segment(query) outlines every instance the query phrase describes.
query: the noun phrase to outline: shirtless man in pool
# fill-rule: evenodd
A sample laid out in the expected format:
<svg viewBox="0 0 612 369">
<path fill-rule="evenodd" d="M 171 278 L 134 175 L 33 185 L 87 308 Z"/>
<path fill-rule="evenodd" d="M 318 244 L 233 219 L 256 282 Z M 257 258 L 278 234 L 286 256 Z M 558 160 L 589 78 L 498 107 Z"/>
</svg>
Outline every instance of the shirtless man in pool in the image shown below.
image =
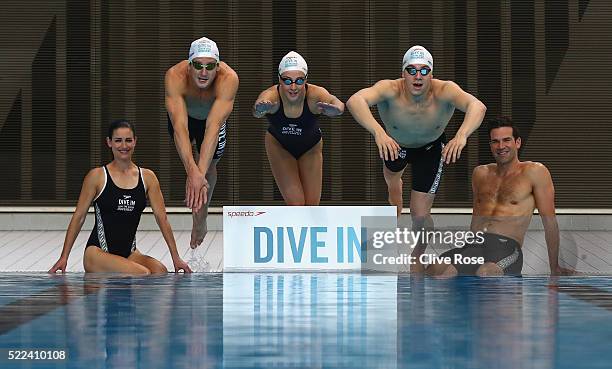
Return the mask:
<svg viewBox="0 0 612 369">
<path fill-rule="evenodd" d="M 521 162 L 518 158 L 518 151 L 521 146 L 520 133 L 509 118 L 501 117 L 488 122 L 490 138 L 490 147 L 496 163 L 477 166 L 474 170 L 472 179 L 473 197 L 473 215 L 470 229 L 474 232 L 484 232 L 484 241 L 479 244 L 473 243 L 461 248 L 454 248 L 442 254 L 441 258 L 450 257 L 451 263 L 442 263 L 430 265 L 426 270 L 427 274 L 450 276 L 460 274 L 486 276 L 499 275 L 521 275 L 523 260 L 521 247 L 535 208 L 539 211 L 544 227 L 551 275 L 562 275 L 575 274 L 574 270 L 560 267 L 558 262 L 559 250 L 559 230 L 555 213 L 554 188 L 551 176 L 548 170 L 543 164 L 529 161 Z M 473 258 L 481 257 L 484 263 L 458 264 L 456 255 Z"/>
</svg>

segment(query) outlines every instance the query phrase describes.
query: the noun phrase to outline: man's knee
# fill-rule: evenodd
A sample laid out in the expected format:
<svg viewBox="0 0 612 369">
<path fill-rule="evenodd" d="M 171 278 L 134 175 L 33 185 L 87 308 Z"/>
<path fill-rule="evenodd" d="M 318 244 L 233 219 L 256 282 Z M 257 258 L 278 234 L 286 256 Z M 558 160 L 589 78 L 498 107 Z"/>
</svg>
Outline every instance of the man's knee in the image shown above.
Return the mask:
<svg viewBox="0 0 612 369">
<path fill-rule="evenodd" d="M 411 214 L 415 217 L 431 217 L 431 208 L 436 195 L 416 191 L 412 189 L 410 196 L 410 206 Z"/>
<path fill-rule="evenodd" d="M 432 217 L 429 215 L 423 215 L 413 214 L 411 211 L 412 228 L 414 231 L 427 230 L 432 230 L 434 225 Z"/>
<path fill-rule="evenodd" d="M 504 275 L 504 273 L 502 269 L 496 264 L 491 262 L 486 262 L 477 269 L 476 274 L 476 275 L 480 277 L 491 276 L 499 276 Z"/>
<path fill-rule="evenodd" d="M 428 274 L 433 276 L 446 277 L 454 277 L 458 275 L 458 271 L 453 265 L 443 264 L 438 264 L 442 266 L 439 270 L 436 270 L 440 273 L 436 274 Z"/>
<path fill-rule="evenodd" d="M 444 274 L 456 275 L 456 270 L 452 265 L 441 263 L 431 263 L 433 264 L 429 264 L 425 270 L 426 274 L 431 276 L 446 275 Z M 451 268 L 455 270 L 453 274 L 452 270 L 447 269 Z"/>
</svg>

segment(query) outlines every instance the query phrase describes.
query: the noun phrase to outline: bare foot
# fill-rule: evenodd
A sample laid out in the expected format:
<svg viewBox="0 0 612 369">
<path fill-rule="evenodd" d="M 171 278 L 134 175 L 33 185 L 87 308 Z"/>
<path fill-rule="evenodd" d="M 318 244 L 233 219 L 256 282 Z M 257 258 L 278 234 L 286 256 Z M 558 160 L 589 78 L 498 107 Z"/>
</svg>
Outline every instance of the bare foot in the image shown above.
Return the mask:
<svg viewBox="0 0 612 369">
<path fill-rule="evenodd" d="M 207 232 L 207 225 L 206 218 L 202 215 L 204 215 L 202 210 L 200 213 L 196 214 L 194 213 L 192 217 L 193 221 L 192 231 L 191 236 L 190 247 L 193 249 L 197 248 L 203 241 Z"/>
</svg>

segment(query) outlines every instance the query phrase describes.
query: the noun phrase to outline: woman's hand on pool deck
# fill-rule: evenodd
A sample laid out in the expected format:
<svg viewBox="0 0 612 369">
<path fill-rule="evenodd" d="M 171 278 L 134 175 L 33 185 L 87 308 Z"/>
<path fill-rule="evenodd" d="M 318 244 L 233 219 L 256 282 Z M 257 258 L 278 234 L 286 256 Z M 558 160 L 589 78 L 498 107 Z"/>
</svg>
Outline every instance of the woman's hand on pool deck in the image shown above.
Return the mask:
<svg viewBox="0 0 612 369">
<path fill-rule="evenodd" d="M 63 272 L 61 273 L 65 273 L 67 265 L 67 258 L 61 257 L 60 258 L 53 266 L 48 272 L 53 274 L 60 270 Z"/>
<path fill-rule="evenodd" d="M 173 259 L 173 262 L 176 274 L 177 273 L 181 270 L 182 270 L 186 273 L 192 273 L 192 271 L 187 263 L 184 261 L 179 257 L 175 259 Z"/>
</svg>

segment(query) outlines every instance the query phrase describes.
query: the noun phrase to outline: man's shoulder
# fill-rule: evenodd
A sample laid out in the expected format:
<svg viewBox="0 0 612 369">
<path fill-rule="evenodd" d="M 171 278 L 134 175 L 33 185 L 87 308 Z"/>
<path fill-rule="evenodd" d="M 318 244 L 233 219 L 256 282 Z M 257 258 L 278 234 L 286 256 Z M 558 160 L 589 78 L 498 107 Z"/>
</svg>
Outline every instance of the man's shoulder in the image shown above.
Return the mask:
<svg viewBox="0 0 612 369">
<path fill-rule="evenodd" d="M 549 172 L 548 168 L 543 164 L 539 162 L 529 161 L 520 162 L 525 175 L 535 179 L 541 178 L 543 176 L 548 176 Z"/>
<path fill-rule="evenodd" d="M 373 86 L 378 86 L 384 88 L 396 90 L 400 89 L 402 83 L 404 83 L 404 82 L 403 78 L 400 78 L 396 79 L 386 79 L 380 80 Z"/>
<path fill-rule="evenodd" d="M 444 98 L 449 96 L 453 94 L 460 88 L 456 82 L 450 80 L 432 79 L 432 88 L 434 95 L 440 98 Z"/>
<path fill-rule="evenodd" d="M 179 62 L 170 67 L 166 72 L 166 76 L 170 76 L 176 78 L 176 77 L 184 75 L 184 73 L 189 63 L 187 60 L 183 60 Z"/>
<path fill-rule="evenodd" d="M 454 82 L 449 80 L 444 80 L 440 79 L 432 78 L 432 86 L 435 88 L 442 88 L 447 87 L 452 84 L 454 84 Z"/>
<path fill-rule="evenodd" d="M 495 171 L 497 164 L 495 163 L 490 163 L 488 164 L 484 164 L 476 166 L 473 171 L 473 176 L 477 176 L 484 175 L 493 171 Z"/>
<path fill-rule="evenodd" d="M 541 171 L 548 170 L 546 166 L 543 164 L 539 162 L 531 161 L 521 161 L 520 165 L 522 166 L 523 170 L 528 171 Z"/>
<path fill-rule="evenodd" d="M 220 62 L 219 69 L 219 77 L 222 81 L 227 82 L 238 82 L 238 76 L 234 69 L 226 63 L 224 62 Z"/>
<path fill-rule="evenodd" d="M 165 84 L 167 89 L 170 88 L 173 90 L 184 90 L 187 85 L 186 73 L 186 69 L 188 65 L 188 61 L 184 60 L 171 67 L 166 71 L 165 78 Z"/>
<path fill-rule="evenodd" d="M 237 73 L 227 64 L 223 62 L 220 62 L 219 70 L 215 79 L 214 87 L 215 95 L 218 96 L 229 93 L 232 95 L 236 94 L 238 87 L 239 81 Z"/>
<path fill-rule="evenodd" d="M 397 79 L 388 79 L 380 80 L 374 84 L 371 88 L 375 90 L 382 95 L 388 98 L 398 97 L 401 91 L 401 84 L 405 81 L 401 78 Z"/>
</svg>

